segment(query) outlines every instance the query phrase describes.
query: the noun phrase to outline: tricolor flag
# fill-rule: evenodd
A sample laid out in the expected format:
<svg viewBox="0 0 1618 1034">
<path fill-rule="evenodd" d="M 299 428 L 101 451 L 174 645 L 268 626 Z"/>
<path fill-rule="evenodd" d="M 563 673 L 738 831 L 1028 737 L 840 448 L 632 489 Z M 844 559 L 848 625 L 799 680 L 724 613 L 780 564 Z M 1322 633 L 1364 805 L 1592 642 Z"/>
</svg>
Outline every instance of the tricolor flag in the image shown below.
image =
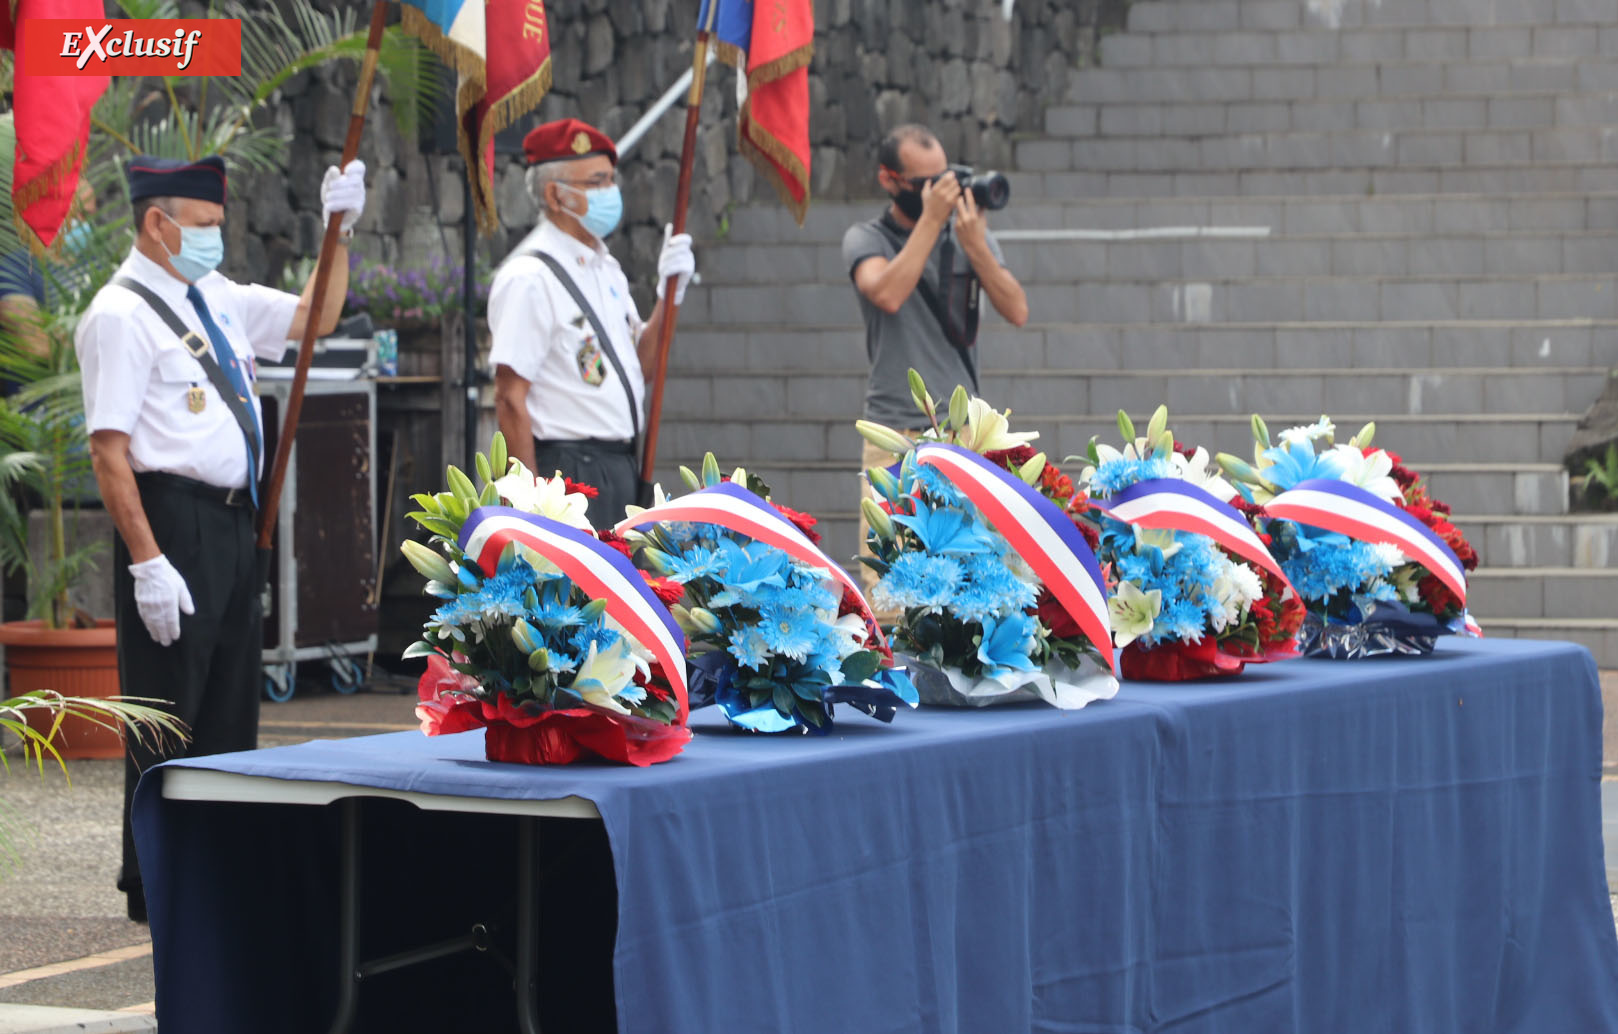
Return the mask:
<svg viewBox="0 0 1618 1034">
<path fill-rule="evenodd" d="M 1205 535 L 1221 546 L 1265 569 L 1291 587 L 1280 566 L 1241 513 L 1200 486 L 1180 479 L 1160 478 L 1140 481 L 1104 500 L 1092 499 L 1091 505 L 1119 521 L 1149 529 L 1161 529 Z"/>
<path fill-rule="evenodd" d="M 1366 542 L 1392 545 L 1436 576 L 1465 606 L 1466 594 L 1466 573 L 1462 564 L 1448 545 L 1420 521 L 1397 506 L 1354 484 L 1332 479 L 1306 479 L 1277 496 L 1264 506 L 1270 516 L 1310 525 Z"/>
<path fill-rule="evenodd" d="M 740 107 L 738 127 L 739 149 L 770 179 L 801 226 L 808 208 L 810 167 L 808 67 L 812 58 L 814 29 L 812 0 L 702 0 L 698 26 L 709 25 L 709 4 L 718 3 L 712 19 L 718 57 L 738 70 Z"/>
<path fill-rule="evenodd" d="M 999 532 L 1067 611 L 1107 663 L 1117 671 L 1111 635 L 1107 587 L 1096 558 L 1076 526 L 1060 508 L 1017 477 L 966 448 L 943 443 L 928 443 L 916 448 L 915 463 L 934 467 L 971 501 L 995 530 Z"/>
<path fill-rule="evenodd" d="M 91 111 L 110 83 L 106 75 L 42 76 L 29 74 L 24 48 L 18 45 L 32 21 L 44 19 L 81 19 L 98 23 L 106 19 L 101 0 L 13 0 L 0 5 L 0 47 L 16 52 L 13 90 L 13 106 L 16 141 L 12 186 L 12 203 L 20 237 L 33 250 L 42 251 L 54 242 L 72 205 L 87 149 Z"/>
<path fill-rule="evenodd" d="M 474 203 L 479 223 L 487 232 L 498 228 L 493 179 L 494 135 L 537 106 L 551 85 L 550 32 L 543 0 L 420 0 L 402 5 L 402 28 L 419 38 L 457 72 L 456 109 L 459 147 L 472 181 Z"/>
<path fill-rule="evenodd" d="M 457 542 L 464 553 L 474 558 L 482 571 L 491 572 L 497 569 L 500 555 L 509 543 L 520 543 L 550 561 L 592 598 L 606 600 L 606 611 L 628 635 L 652 653 L 668 679 L 678 701 L 677 723 L 683 723 L 689 710 L 684 636 L 668 609 L 661 603 L 640 574 L 621 553 L 584 532 L 552 519 L 501 505 L 474 509 L 463 525 Z"/>
<path fill-rule="evenodd" d="M 684 495 L 627 517 L 616 525 L 614 530 L 619 533 L 645 525 L 671 521 L 714 524 L 780 549 L 799 562 L 826 571 L 827 575 L 857 597 L 868 628 L 881 640 L 880 629 L 856 581 L 844 569 L 821 550 L 789 519 L 762 497 L 732 482 L 725 482 Z"/>
</svg>

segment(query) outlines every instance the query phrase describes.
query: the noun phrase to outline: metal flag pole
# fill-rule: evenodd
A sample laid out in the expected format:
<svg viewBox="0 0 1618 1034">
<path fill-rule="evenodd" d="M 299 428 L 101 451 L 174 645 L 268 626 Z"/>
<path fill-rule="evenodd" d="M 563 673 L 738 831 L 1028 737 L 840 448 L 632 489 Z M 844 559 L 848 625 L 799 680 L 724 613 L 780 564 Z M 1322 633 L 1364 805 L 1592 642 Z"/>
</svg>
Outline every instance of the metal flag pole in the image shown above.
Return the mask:
<svg viewBox="0 0 1618 1034">
<path fill-rule="evenodd" d="M 704 24 L 698 32 L 693 56 L 692 77 L 671 232 L 678 234 L 685 232 L 697 135 L 710 40 L 718 6 L 722 0 L 708 0 Z M 651 390 L 641 473 L 643 482 L 650 483 L 653 479 L 664 389 L 671 345 L 678 313 L 678 305 L 675 300 L 677 277 L 670 277 L 665 284 L 664 297 L 665 310 L 657 341 L 654 377 Z"/>
<path fill-rule="evenodd" d="M 273 540 L 279 501 L 301 412 L 320 314 L 323 310 L 332 256 L 340 234 L 343 212 L 334 212 L 329 218 L 318 257 L 309 310 L 305 322 L 294 377 L 285 409 L 270 477 L 261 499 L 257 546 L 262 551 L 268 550 Z M 344 168 L 356 158 L 363 130 L 370 89 L 375 76 L 387 12 L 387 0 L 374 0 L 367 45 L 356 90 L 340 166 Z"/>
</svg>

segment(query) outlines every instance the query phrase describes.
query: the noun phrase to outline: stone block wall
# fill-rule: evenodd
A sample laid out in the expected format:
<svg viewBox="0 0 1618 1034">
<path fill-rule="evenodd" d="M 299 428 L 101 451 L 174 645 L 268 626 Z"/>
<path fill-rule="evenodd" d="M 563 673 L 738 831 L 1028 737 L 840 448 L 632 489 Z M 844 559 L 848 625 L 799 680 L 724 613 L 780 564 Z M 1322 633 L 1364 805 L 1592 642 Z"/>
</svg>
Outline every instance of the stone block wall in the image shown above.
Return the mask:
<svg viewBox="0 0 1618 1034">
<path fill-rule="evenodd" d="M 1009 167 L 1014 141 L 1043 131 L 1043 108 L 1064 96 L 1072 70 L 1092 62 L 1102 31 L 1122 25 L 1128 0 L 1018 0 L 1010 23 L 1002 18 L 1000 0 L 816 0 L 816 53 L 810 69 L 813 199 L 874 197 L 875 147 L 885 129 L 902 121 L 923 121 L 936 130 L 952 158 L 985 167 Z M 698 0 L 554 0 L 546 5 L 553 33 L 553 90 L 522 126 L 570 115 L 589 120 L 617 139 L 691 63 Z M 283 167 L 275 173 L 238 175 L 233 182 L 233 215 L 227 223 L 227 273 L 236 278 L 275 282 L 284 267 L 317 247 L 320 232 L 318 190 L 321 171 L 338 156 L 346 129 L 356 69 L 336 64 L 300 74 L 287 83 L 276 103 L 261 116 L 289 141 Z M 377 87 L 361 153 L 369 168 L 370 198 L 354 250 L 364 258 L 420 263 L 433 254 L 461 256 L 463 173 L 459 156 L 437 154 L 398 133 L 385 88 Z M 620 173 L 626 197 L 626 221 L 612 245 L 644 304 L 648 299 L 662 224 L 671 217 L 684 119 L 684 102 L 677 104 L 624 160 Z M 736 152 L 735 71 L 716 64 L 709 69 L 689 223 L 699 240 L 723 233 L 733 205 L 772 198 L 773 191 Z M 495 262 L 532 227 L 537 209 L 524 190 L 520 157 L 501 155 L 496 180 L 502 230 L 477 244 Z M 333 0 L 362 10 L 369 10 L 369 0 Z"/>
</svg>

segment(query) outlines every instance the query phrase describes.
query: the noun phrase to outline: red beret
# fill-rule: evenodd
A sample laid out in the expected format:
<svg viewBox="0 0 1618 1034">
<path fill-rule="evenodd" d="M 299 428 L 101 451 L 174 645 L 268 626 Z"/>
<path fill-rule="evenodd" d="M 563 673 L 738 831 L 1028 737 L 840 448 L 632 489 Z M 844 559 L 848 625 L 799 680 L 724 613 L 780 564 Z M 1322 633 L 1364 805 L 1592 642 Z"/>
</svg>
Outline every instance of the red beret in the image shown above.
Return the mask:
<svg viewBox="0 0 1618 1034">
<path fill-rule="evenodd" d="M 615 167 L 618 153 L 611 139 L 594 127 L 578 119 L 567 118 L 543 124 L 530 131 L 524 138 L 523 149 L 528 164 L 537 164 L 551 161 L 581 158 L 593 154 L 605 154 Z"/>
</svg>

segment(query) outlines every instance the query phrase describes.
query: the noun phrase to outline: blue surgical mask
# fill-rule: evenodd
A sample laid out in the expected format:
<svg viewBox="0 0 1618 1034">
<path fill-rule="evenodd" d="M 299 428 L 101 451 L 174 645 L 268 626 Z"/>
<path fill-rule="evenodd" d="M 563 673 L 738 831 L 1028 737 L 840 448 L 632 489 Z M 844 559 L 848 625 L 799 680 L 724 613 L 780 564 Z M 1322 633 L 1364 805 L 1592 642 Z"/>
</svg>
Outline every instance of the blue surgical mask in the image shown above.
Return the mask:
<svg viewBox="0 0 1618 1034">
<path fill-rule="evenodd" d="M 622 217 L 623 205 L 620 189 L 617 184 L 583 191 L 568 184 L 558 184 L 564 188 L 584 194 L 588 203 L 588 208 L 582 216 L 575 216 L 583 227 L 599 240 L 603 240 L 617 228 Z"/>
<path fill-rule="evenodd" d="M 194 227 L 182 226 L 164 212 L 164 217 L 179 227 L 181 235 L 181 246 L 178 254 L 167 253 L 176 272 L 184 279 L 194 282 L 217 268 L 223 258 L 224 248 L 220 226 Z"/>
<path fill-rule="evenodd" d="M 82 256 L 86 251 L 93 237 L 92 229 L 86 221 L 78 220 L 61 233 L 62 246 L 67 254 L 71 256 Z"/>
</svg>

